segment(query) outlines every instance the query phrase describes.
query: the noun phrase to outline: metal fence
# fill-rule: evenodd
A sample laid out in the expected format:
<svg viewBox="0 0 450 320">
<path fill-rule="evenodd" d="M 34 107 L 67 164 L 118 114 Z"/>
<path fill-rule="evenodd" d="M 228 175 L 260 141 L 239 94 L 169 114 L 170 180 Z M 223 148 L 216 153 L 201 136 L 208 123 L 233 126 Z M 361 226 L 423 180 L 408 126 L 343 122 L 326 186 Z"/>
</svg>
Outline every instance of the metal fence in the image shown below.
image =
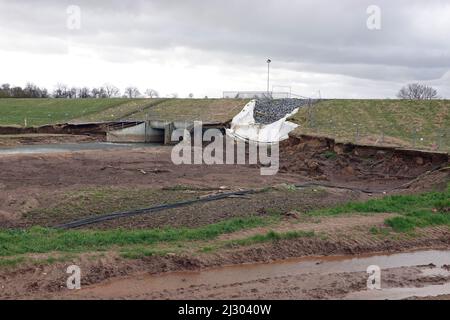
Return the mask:
<svg viewBox="0 0 450 320">
<path fill-rule="evenodd" d="M 278 99 L 291 98 L 291 93 L 289 92 L 279 92 L 269 91 L 271 92 L 263 91 L 224 91 L 223 94 L 223 98 L 230 99 L 248 99 L 267 98 Z"/>
</svg>

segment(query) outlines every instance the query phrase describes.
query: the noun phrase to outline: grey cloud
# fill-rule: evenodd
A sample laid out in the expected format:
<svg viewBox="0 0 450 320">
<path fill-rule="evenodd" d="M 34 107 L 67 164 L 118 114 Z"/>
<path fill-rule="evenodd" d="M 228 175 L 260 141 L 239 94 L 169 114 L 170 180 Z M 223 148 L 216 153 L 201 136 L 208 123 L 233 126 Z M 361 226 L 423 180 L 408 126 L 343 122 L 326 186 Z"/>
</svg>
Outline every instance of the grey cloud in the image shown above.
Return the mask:
<svg viewBox="0 0 450 320">
<path fill-rule="evenodd" d="M 344 0 L 340 1 L 324 0 L 272 0 L 264 1 L 220 0 L 98 1 L 81 0 L 77 1 L 6 1 L 0 0 L 0 28 L 8 35 L 23 35 L 16 38 L 18 42 L 33 36 L 35 40 L 19 44 L 9 43 L 8 48 L 53 53 L 63 52 L 68 36 L 81 45 L 93 48 L 106 59 L 125 61 L 135 59 L 150 59 L 145 53 L 159 51 L 163 53 L 179 46 L 205 52 L 205 56 L 217 56 L 225 62 L 238 60 L 251 66 L 269 55 L 281 65 L 294 68 L 294 70 L 346 75 L 364 79 L 406 81 L 410 79 L 425 80 L 440 79 L 450 68 L 450 42 L 441 40 L 446 36 L 442 29 L 450 30 L 450 19 L 441 18 L 441 25 L 420 23 L 430 14 L 443 15 L 450 13 L 450 5 L 445 1 L 389 0 Z M 73 33 L 65 28 L 66 7 L 74 2 L 82 8 L 82 29 Z M 382 8 L 382 31 L 369 31 L 366 27 L 366 7 L 375 3 Z"/>
</svg>

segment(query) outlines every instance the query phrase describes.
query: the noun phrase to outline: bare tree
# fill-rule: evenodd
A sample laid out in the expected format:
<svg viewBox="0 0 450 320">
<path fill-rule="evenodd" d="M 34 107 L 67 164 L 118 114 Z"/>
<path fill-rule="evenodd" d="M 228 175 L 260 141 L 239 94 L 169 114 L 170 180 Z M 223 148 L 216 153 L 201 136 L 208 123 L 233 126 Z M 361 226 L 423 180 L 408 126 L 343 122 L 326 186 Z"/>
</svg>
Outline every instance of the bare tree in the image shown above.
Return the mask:
<svg viewBox="0 0 450 320">
<path fill-rule="evenodd" d="M 61 83 L 57 83 L 59 84 L 56 84 L 55 89 L 53 92 L 53 96 L 56 98 L 68 98 L 68 89 L 67 85 Z"/>
<path fill-rule="evenodd" d="M 91 94 L 93 98 L 108 98 L 108 96 L 105 88 L 104 87 L 100 87 L 98 88 L 94 88 L 91 90 Z"/>
<path fill-rule="evenodd" d="M 35 85 L 35 84 L 28 82 L 23 90 L 25 95 L 28 97 L 33 98 L 39 98 L 40 96 L 40 88 Z"/>
<path fill-rule="evenodd" d="M 91 93 L 90 89 L 86 87 L 83 87 L 78 90 L 78 97 L 81 98 L 89 98 L 91 97 Z"/>
<path fill-rule="evenodd" d="M 67 93 L 67 97 L 72 99 L 76 99 L 78 97 L 79 89 L 75 87 L 71 87 L 73 88 L 68 89 Z"/>
<path fill-rule="evenodd" d="M 24 96 L 28 98 L 46 98 L 48 97 L 48 93 L 46 89 L 45 88 L 41 88 L 32 83 L 27 83 L 23 91 Z"/>
<path fill-rule="evenodd" d="M 5 83 L 7 84 L 2 84 L 0 90 L 0 98 L 3 98 L 10 97 L 11 94 L 10 89 L 10 84 L 9 84 Z"/>
<path fill-rule="evenodd" d="M 11 88 L 11 97 L 18 98 L 24 98 L 26 97 L 26 93 L 24 91 L 20 86 L 16 86 Z"/>
<path fill-rule="evenodd" d="M 110 98 L 118 96 L 120 93 L 119 89 L 113 85 L 109 84 L 105 84 L 104 87 L 104 89 L 108 98 Z"/>
<path fill-rule="evenodd" d="M 401 89 L 397 95 L 397 97 L 401 99 L 418 100 L 426 100 L 437 99 L 438 95 L 437 90 L 429 86 L 417 83 L 412 83 L 414 84 L 409 84 Z"/>
<path fill-rule="evenodd" d="M 146 90 L 145 93 L 149 98 L 157 98 L 159 97 L 159 93 L 155 90 L 150 88 Z"/>
<path fill-rule="evenodd" d="M 128 87 L 125 89 L 125 93 L 128 98 L 135 98 L 139 96 L 140 94 L 139 90 L 135 87 Z"/>
<path fill-rule="evenodd" d="M 192 99 L 194 96 L 194 94 L 193 93 L 189 93 L 188 97 Z"/>
</svg>

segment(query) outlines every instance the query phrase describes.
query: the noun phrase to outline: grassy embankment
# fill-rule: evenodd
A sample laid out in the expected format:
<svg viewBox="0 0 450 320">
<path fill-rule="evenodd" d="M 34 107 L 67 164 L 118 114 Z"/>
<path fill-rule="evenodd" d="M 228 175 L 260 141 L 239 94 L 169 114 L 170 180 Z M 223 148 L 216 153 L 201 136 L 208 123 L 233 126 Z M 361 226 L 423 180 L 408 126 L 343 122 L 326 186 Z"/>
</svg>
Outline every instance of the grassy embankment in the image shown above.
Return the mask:
<svg viewBox="0 0 450 320">
<path fill-rule="evenodd" d="M 194 121 L 194 120 L 206 122 L 225 122 L 230 120 L 239 113 L 248 101 L 249 100 L 233 99 L 169 99 L 149 110 L 148 115 L 151 119 L 173 121 Z M 130 119 L 146 117 L 147 113 L 138 113 L 133 115 Z"/>
<path fill-rule="evenodd" d="M 296 129 L 296 133 L 313 134 L 322 135 L 336 138 L 337 140 L 373 144 L 430 149 L 437 149 L 450 152 L 450 100 L 413 101 L 403 100 L 326 100 L 318 103 L 311 108 L 303 108 L 291 119 L 301 126 Z"/>
<path fill-rule="evenodd" d="M 92 115 L 101 112 L 123 105 L 141 103 L 141 100 L 125 99 L 0 99 L 0 125 L 11 125 L 24 126 L 25 122 L 29 126 L 36 126 L 48 124 L 62 123 L 70 121 L 74 119 L 83 117 L 88 118 Z"/>
<path fill-rule="evenodd" d="M 247 101 L 230 99 L 129 99 L 116 98 L 112 99 L 0 99 L 0 125 L 35 126 L 68 122 L 94 122 L 122 120 L 148 120 L 187 121 L 200 120 L 206 122 L 224 122 L 232 119 L 236 114 L 240 112 Z"/>
</svg>

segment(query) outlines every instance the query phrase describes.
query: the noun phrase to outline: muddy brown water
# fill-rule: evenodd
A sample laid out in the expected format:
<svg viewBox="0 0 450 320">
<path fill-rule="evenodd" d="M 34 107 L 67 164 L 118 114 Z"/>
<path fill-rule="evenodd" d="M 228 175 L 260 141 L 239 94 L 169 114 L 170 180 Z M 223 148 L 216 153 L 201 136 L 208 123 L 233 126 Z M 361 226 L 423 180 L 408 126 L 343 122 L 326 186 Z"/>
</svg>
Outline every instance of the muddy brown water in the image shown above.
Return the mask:
<svg viewBox="0 0 450 320">
<path fill-rule="evenodd" d="M 378 290 L 365 291 L 352 293 L 346 296 L 346 299 L 351 300 L 401 300 L 403 299 L 414 298 L 437 297 L 441 295 L 445 295 L 450 294 L 450 283 L 442 285 L 433 285 L 420 288 L 393 288 Z"/>
<path fill-rule="evenodd" d="M 0 148 L 0 155 L 9 155 L 32 154 L 62 153 L 67 152 L 85 151 L 96 150 L 112 150 L 119 149 L 142 148 L 161 147 L 161 144 L 151 143 L 119 143 L 97 142 L 93 142 L 89 143 L 69 143 L 49 144 L 27 145 L 22 146 L 8 147 Z"/>
<path fill-rule="evenodd" d="M 337 274 L 357 272 L 365 272 L 370 265 L 377 265 L 383 270 L 388 269 L 419 266 L 435 265 L 438 269 L 429 272 L 437 275 L 446 273 L 450 277 L 450 272 L 439 267 L 445 265 L 450 265 L 450 251 L 431 250 L 387 255 L 362 255 L 354 257 L 344 256 L 320 257 L 310 257 L 298 258 L 262 264 L 249 264 L 223 267 L 195 272 L 177 272 L 155 275 L 141 274 L 137 276 L 111 280 L 102 284 L 91 286 L 77 292 L 77 296 L 104 298 L 120 298 L 143 295 L 159 292 L 175 291 L 183 288 L 208 286 L 213 287 L 227 286 L 240 283 L 247 283 L 263 279 L 298 276 L 304 274 L 309 274 L 313 277 L 320 277 L 331 274 Z M 417 297 L 434 296 L 450 293 L 450 283 L 445 285 L 431 286 L 419 288 L 392 288 L 372 291 L 354 292 L 345 297 L 349 299 L 402 299 L 415 296 Z"/>
</svg>

